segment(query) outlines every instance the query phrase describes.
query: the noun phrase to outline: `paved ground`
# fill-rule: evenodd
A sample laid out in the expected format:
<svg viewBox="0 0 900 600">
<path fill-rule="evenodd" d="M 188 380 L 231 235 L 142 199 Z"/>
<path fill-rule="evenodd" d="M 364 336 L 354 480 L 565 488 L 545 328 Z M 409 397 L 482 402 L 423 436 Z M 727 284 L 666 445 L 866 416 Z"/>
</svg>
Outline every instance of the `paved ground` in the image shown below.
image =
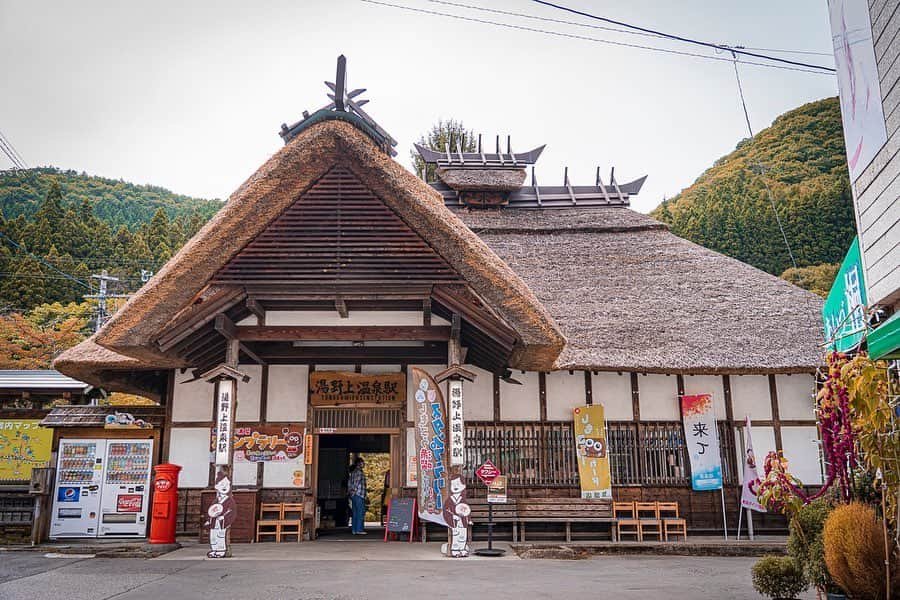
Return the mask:
<svg viewBox="0 0 900 600">
<path fill-rule="evenodd" d="M 439 558 L 437 545 L 391 543 L 361 542 L 235 546 L 237 558 L 226 560 L 203 560 L 201 546 L 188 547 L 155 560 L 115 558 L 46 558 L 44 554 L 31 552 L 0 552 L 0 600 L 49 600 L 55 598 L 97 600 L 114 598 L 118 600 L 235 599 L 351 600 L 422 597 L 431 599 L 469 597 L 509 598 L 533 600 L 558 597 L 635 599 L 672 598 L 760 599 L 750 584 L 749 570 L 756 558 L 608 556 L 576 561 L 503 559 L 453 560 Z"/>
</svg>

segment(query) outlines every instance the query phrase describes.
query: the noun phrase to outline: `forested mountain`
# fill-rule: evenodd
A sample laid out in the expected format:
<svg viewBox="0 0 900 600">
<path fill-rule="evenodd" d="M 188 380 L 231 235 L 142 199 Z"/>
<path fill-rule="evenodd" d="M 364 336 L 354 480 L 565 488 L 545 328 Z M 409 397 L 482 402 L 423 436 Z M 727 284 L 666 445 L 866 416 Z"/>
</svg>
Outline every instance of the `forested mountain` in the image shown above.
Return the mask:
<svg viewBox="0 0 900 600">
<path fill-rule="evenodd" d="M 84 295 L 96 292 L 96 282 L 90 275 L 106 270 L 121 280 L 110 285 L 110 293 L 129 293 L 134 291 L 195 233 L 221 205 L 219 201 L 202 200 L 174 194 L 162 188 L 136 185 L 49 168 L 40 168 L 0 174 L 0 274 L 0 312 L 23 312 L 45 303 L 82 301 Z"/>
<path fill-rule="evenodd" d="M 838 98 L 829 98 L 801 106 L 778 117 L 770 127 L 739 143 L 734 151 L 718 160 L 689 187 L 654 210 L 652 215 L 670 225 L 673 232 L 694 242 L 751 264 L 770 273 L 779 275 L 792 266 L 782 235 L 779 231 L 766 186 L 770 189 L 798 267 L 840 262 L 856 234 Z M 802 284 L 808 277 L 793 276 L 792 281 Z"/>
<path fill-rule="evenodd" d="M 163 208 L 170 220 L 199 213 L 205 220 L 212 216 L 221 205 L 221 201 L 200 199 L 173 193 L 165 188 L 149 185 L 141 185 L 50 167 L 42 167 L 24 170 L 0 172 L 0 212 L 5 219 L 9 220 L 21 215 L 30 219 L 39 209 L 53 182 L 57 183 L 66 202 L 70 205 L 77 205 L 86 200 L 90 202 L 94 215 L 107 223 L 114 229 L 123 224 L 132 229 L 150 221 L 158 208 Z"/>
</svg>

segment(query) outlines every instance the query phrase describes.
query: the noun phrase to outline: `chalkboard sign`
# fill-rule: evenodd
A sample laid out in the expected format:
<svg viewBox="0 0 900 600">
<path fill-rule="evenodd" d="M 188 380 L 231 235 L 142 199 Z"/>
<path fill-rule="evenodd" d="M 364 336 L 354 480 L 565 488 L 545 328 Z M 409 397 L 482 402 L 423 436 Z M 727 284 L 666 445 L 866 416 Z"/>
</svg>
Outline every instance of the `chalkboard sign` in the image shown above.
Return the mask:
<svg viewBox="0 0 900 600">
<path fill-rule="evenodd" d="M 408 533 L 410 541 L 412 541 L 415 525 L 417 515 L 416 510 L 416 498 L 392 498 L 389 503 L 386 527 L 385 528 L 385 541 L 387 541 L 388 534 Z"/>
</svg>

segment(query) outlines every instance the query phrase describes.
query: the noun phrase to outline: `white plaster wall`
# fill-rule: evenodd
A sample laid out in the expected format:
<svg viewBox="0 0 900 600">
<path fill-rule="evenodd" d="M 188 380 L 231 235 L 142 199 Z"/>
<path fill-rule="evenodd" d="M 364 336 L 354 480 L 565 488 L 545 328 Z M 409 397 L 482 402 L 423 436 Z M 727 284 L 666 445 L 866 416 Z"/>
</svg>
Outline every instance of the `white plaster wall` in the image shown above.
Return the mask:
<svg viewBox="0 0 900 600">
<path fill-rule="evenodd" d="M 816 426 L 782 426 L 781 431 L 783 451 L 783 456 L 788 459 L 790 472 L 800 479 L 804 484 L 813 485 L 822 483 L 822 477 L 820 463 L 820 448 L 817 442 L 818 438 Z"/>
<path fill-rule="evenodd" d="M 522 385 L 509 384 L 500 380 L 500 414 L 501 420 L 509 421 L 522 420 L 540 420 L 540 395 L 539 374 L 535 372 L 526 372 L 514 371 L 512 377 L 522 383 Z"/>
<path fill-rule="evenodd" d="M 556 371 L 546 374 L 547 420 L 571 421 L 573 417 L 573 408 L 586 405 L 585 376 L 583 371 L 575 371 L 571 374 L 567 371 Z"/>
<path fill-rule="evenodd" d="M 685 394 L 690 395 L 710 393 L 713 399 L 715 415 L 718 420 L 725 420 L 727 416 L 725 408 L 724 391 L 724 384 L 721 376 L 696 376 L 686 375 L 684 379 Z"/>
<path fill-rule="evenodd" d="M 815 391 L 815 381 L 813 375 L 799 374 L 793 375 L 776 375 L 776 386 L 780 419 L 807 419 L 811 420 L 815 418 L 813 395 Z"/>
<path fill-rule="evenodd" d="M 631 421 L 633 417 L 631 385 L 631 378 L 629 373 L 598 372 L 592 375 L 592 395 L 594 404 L 603 404 L 605 418 L 609 421 Z"/>
<path fill-rule="evenodd" d="M 423 313 L 419 311 L 358 311 L 350 310 L 347 318 L 341 318 L 335 309 L 328 311 L 267 311 L 266 316 L 266 325 L 284 325 L 347 326 L 370 325 L 423 325 Z M 432 324 L 445 324 L 438 318 L 433 315 Z"/>
<path fill-rule="evenodd" d="M 237 486 L 255 486 L 257 483 L 257 467 L 256 463 L 246 462 L 241 461 L 233 463 L 233 483 Z"/>
<path fill-rule="evenodd" d="M 639 399 L 641 420 L 663 420 L 667 421 L 680 420 L 680 411 L 678 397 L 677 380 L 674 375 L 667 375 L 651 374 L 646 375 L 640 374 L 638 378 Z"/>
<path fill-rule="evenodd" d="M 268 462 L 264 463 L 263 477 L 263 483 L 265 488 L 282 487 L 287 487 L 289 488 L 306 486 L 306 466 L 302 457 L 296 461 L 274 462 Z M 295 485 L 294 481 L 296 473 L 300 475 L 299 480 L 300 485 Z"/>
<path fill-rule="evenodd" d="M 173 422 L 198 422 L 211 421 L 213 417 L 213 398 L 214 394 L 213 385 L 201 380 L 185 383 L 193 378 L 190 371 L 181 372 L 176 369 L 173 396 L 172 418 Z"/>
<path fill-rule="evenodd" d="M 235 323 L 236 325 L 243 326 L 253 326 L 258 325 L 258 320 L 256 316 L 251 314 Z"/>
<path fill-rule="evenodd" d="M 463 381 L 464 415 L 464 421 L 493 421 L 493 377 L 491 373 L 474 366 L 466 364 L 464 368 L 471 371 L 477 375 L 474 382 Z M 445 395 L 447 390 L 444 388 Z"/>
<path fill-rule="evenodd" d="M 184 428 L 172 427 L 170 435 L 170 442 L 168 462 L 183 467 L 179 474 L 179 488 L 206 488 L 209 480 L 210 448 L 210 428 Z"/>
<path fill-rule="evenodd" d="M 238 370 L 250 377 L 250 381 L 245 383 L 241 381 L 238 382 L 237 398 L 236 421 L 260 421 L 260 404 L 262 384 L 262 367 L 259 365 L 248 365 L 239 365 Z"/>
<path fill-rule="evenodd" d="M 730 376 L 730 383 L 732 394 L 734 420 L 743 421 L 748 413 L 752 419 L 768 420 L 772 418 L 771 409 L 771 400 L 767 376 L 763 375 Z"/>
<path fill-rule="evenodd" d="M 308 387 L 309 368 L 305 365 L 270 365 L 269 370 L 269 377 L 267 395 L 267 411 L 266 420 L 276 422 L 305 422 L 307 417 Z"/>
</svg>

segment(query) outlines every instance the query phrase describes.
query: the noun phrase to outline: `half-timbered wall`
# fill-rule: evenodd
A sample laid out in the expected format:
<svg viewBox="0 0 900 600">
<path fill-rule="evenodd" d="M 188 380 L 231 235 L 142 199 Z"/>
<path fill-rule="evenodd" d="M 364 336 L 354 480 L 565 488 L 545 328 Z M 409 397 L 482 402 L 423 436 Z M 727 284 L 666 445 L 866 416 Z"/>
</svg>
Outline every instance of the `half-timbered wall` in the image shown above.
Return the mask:
<svg viewBox="0 0 900 600">
<path fill-rule="evenodd" d="M 571 423 L 572 408 L 587 403 L 603 403 L 610 430 L 610 448 L 618 483 L 634 484 L 659 479 L 683 486 L 688 480 L 678 404 L 679 384 L 685 393 L 712 393 L 727 461 L 735 466 L 731 477 L 738 482 L 744 445 L 743 420 L 748 413 L 753 420 L 753 440 L 759 461 L 771 450 L 782 450 L 791 462 L 791 469 L 807 484 L 821 483 L 821 468 L 813 410 L 813 378 L 809 375 L 682 376 L 653 374 L 561 372 L 513 372 L 513 376 L 521 385 L 507 383 L 472 365 L 468 366 L 478 377 L 465 385 L 465 421 L 472 427 L 492 427 L 529 444 L 552 444 L 556 429 L 541 427 L 540 423 Z M 212 386 L 202 381 L 190 381 L 190 374 L 175 373 L 169 460 L 186 467 L 181 475 L 181 487 L 207 487 L 210 469 L 197 458 L 209 455 L 208 430 L 212 422 Z M 237 422 L 306 423 L 309 367 L 302 365 L 241 365 L 241 370 L 251 375 L 251 382 L 239 386 Z M 261 476 L 263 487 L 292 487 L 294 473 L 289 465 L 265 464 L 260 475 L 254 465 L 236 465 L 235 480 L 238 485 L 257 485 Z M 401 371 L 402 365 L 363 365 L 362 370 L 369 372 Z M 407 476 L 414 449 L 409 434 L 403 436 Z M 355 365 L 316 365 L 318 370 L 353 370 Z M 423 369 L 435 375 L 443 365 L 421 365 Z M 572 449 L 566 444 L 554 447 L 563 455 Z M 409 426 L 413 414 L 408 400 L 406 419 Z M 571 474 L 557 478 L 566 486 Z M 568 464 L 568 458 L 560 456 L 557 463 Z M 652 440 L 668 440 L 665 447 Z M 661 471 L 649 472 L 659 462 Z M 730 416 L 733 427 L 725 425 Z M 657 450 L 642 448 L 655 445 Z"/>
</svg>

